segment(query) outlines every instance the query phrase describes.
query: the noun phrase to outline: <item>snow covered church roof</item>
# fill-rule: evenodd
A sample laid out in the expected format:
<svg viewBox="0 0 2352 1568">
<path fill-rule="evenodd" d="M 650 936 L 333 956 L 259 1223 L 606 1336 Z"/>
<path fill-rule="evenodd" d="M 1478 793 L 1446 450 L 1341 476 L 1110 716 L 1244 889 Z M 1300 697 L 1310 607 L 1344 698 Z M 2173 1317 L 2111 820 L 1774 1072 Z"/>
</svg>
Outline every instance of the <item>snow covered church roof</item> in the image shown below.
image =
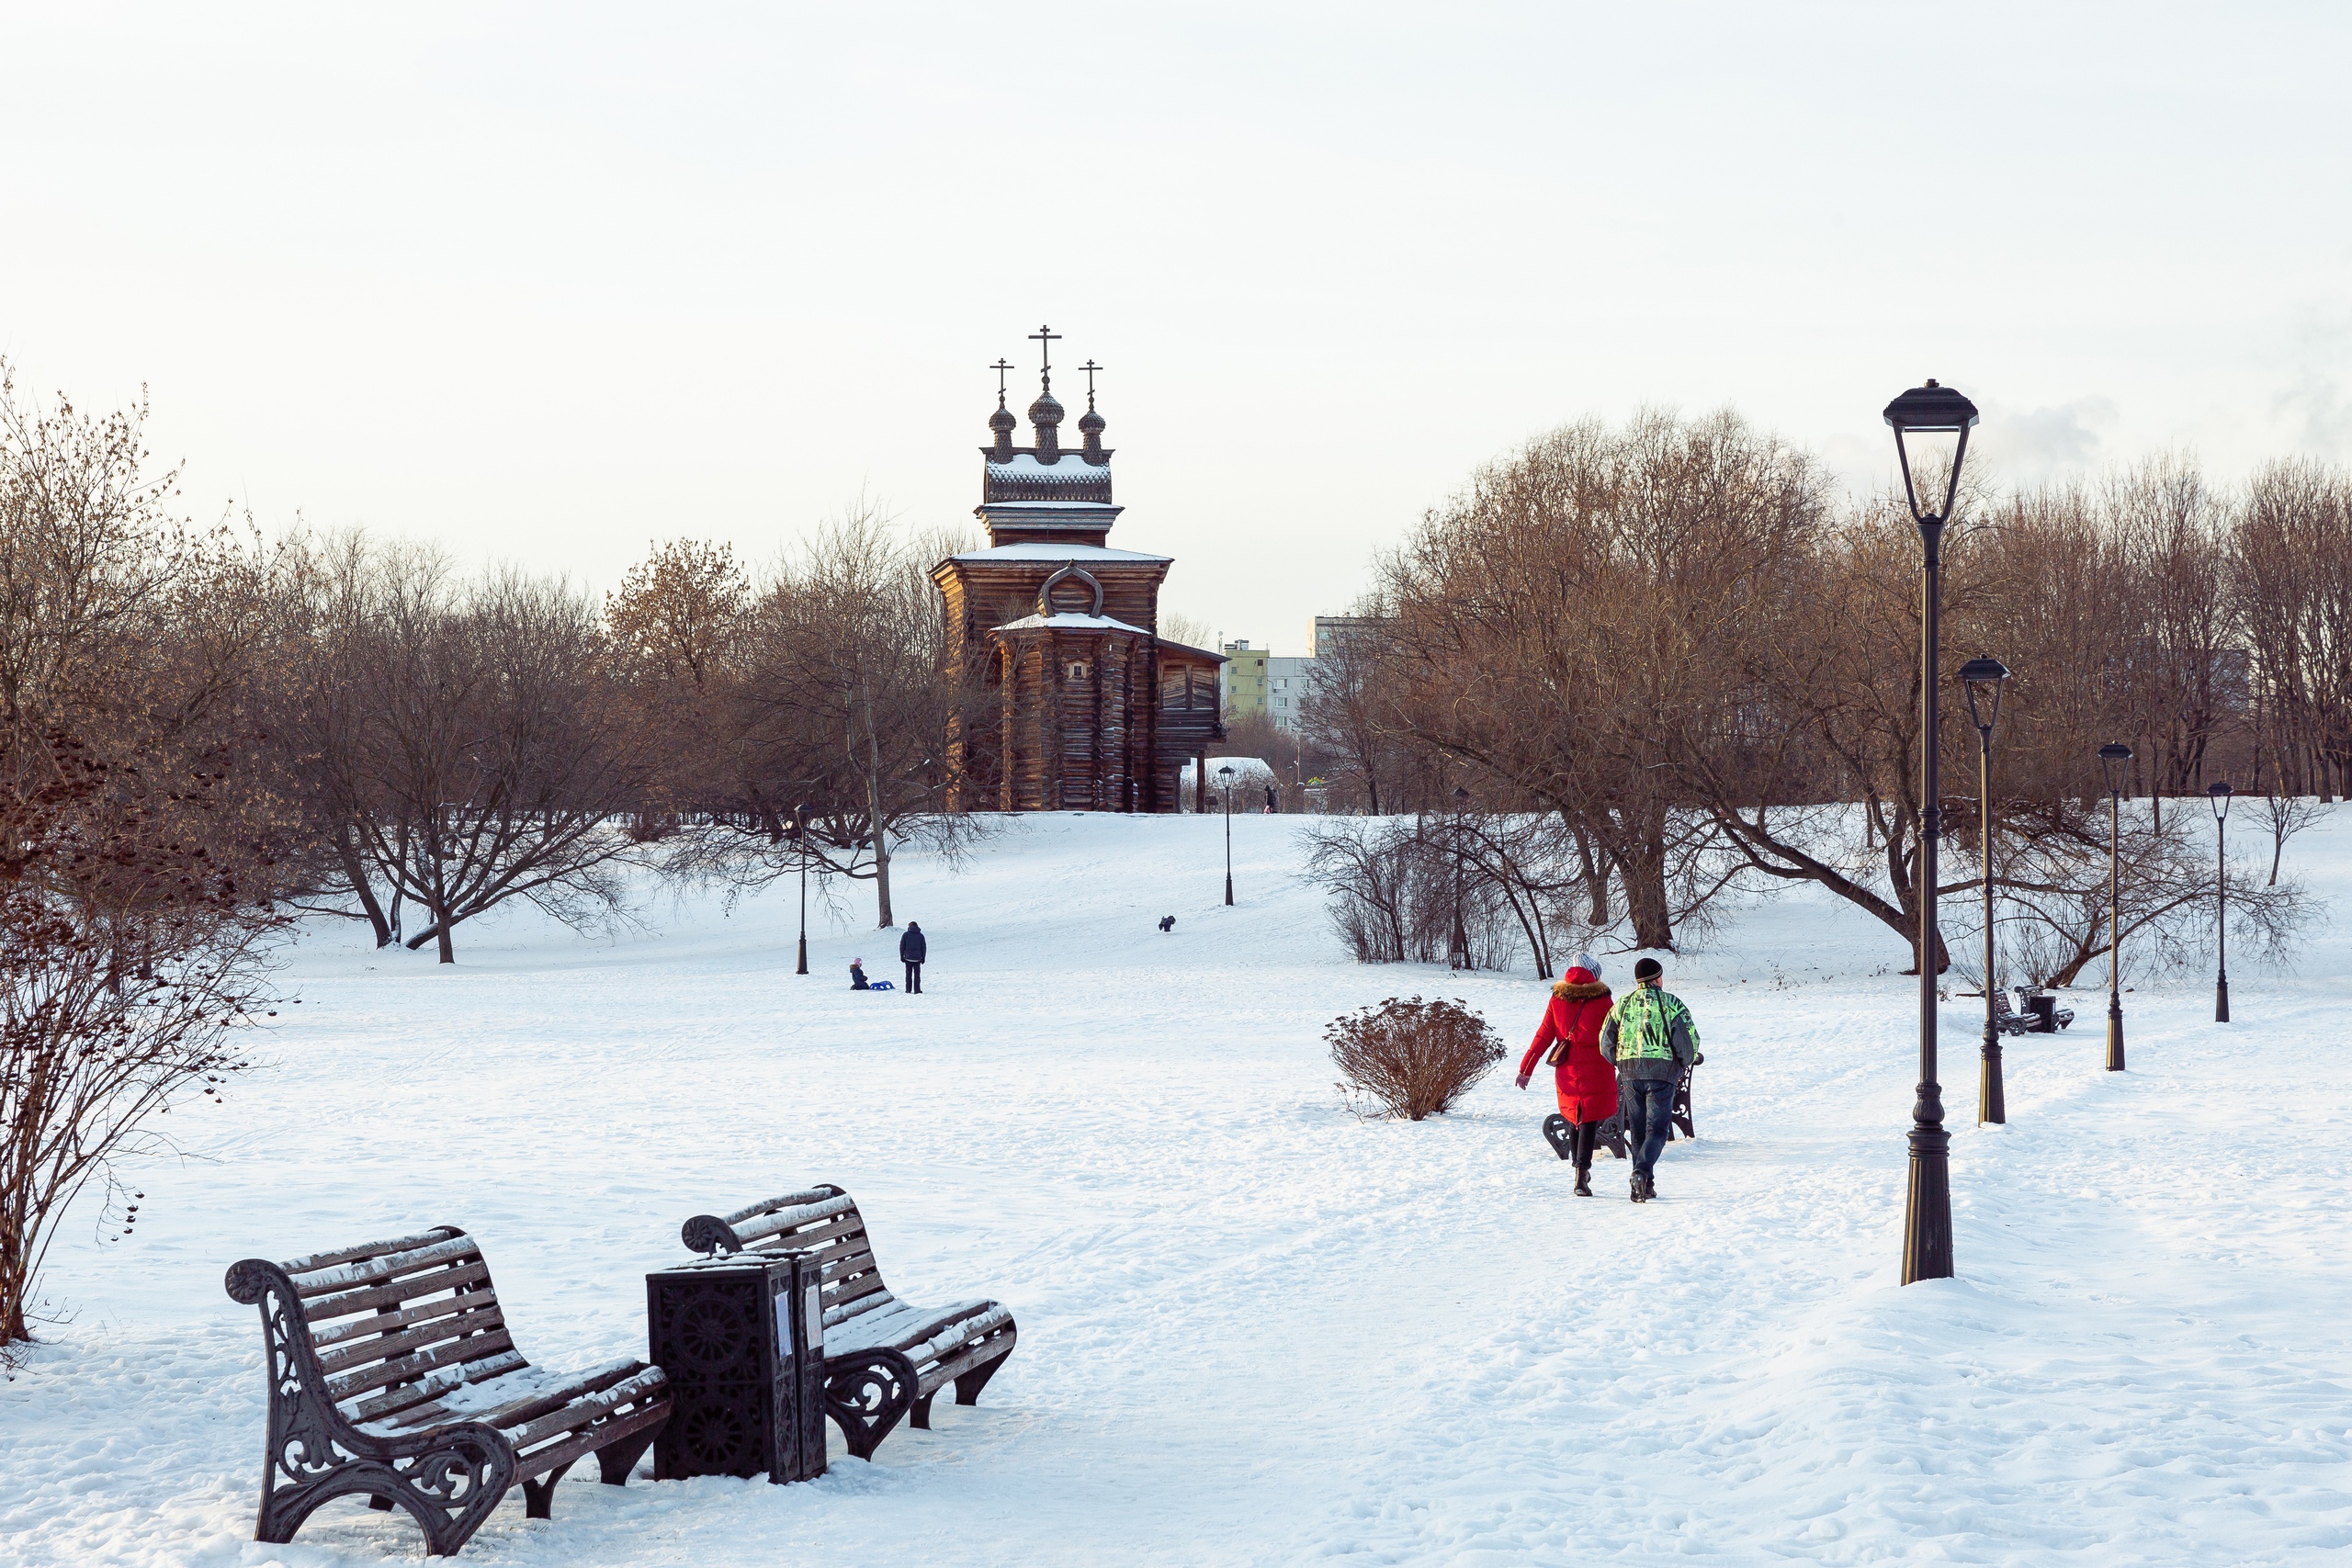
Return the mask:
<svg viewBox="0 0 2352 1568">
<path fill-rule="evenodd" d="M 958 554 L 951 558 L 962 562 L 983 563 L 993 561 L 1011 562 L 1056 561 L 1163 564 L 1172 564 L 1172 558 L 1100 546 L 1059 543 L 1047 540 L 1012 543 Z"/>
<path fill-rule="evenodd" d="M 1003 632 L 1035 629 L 1124 631 L 1140 636 L 1151 635 L 1141 628 L 1109 616 L 1079 613 L 1064 612 L 1049 615 L 1033 615 L 996 626 L 994 630 Z"/>
</svg>

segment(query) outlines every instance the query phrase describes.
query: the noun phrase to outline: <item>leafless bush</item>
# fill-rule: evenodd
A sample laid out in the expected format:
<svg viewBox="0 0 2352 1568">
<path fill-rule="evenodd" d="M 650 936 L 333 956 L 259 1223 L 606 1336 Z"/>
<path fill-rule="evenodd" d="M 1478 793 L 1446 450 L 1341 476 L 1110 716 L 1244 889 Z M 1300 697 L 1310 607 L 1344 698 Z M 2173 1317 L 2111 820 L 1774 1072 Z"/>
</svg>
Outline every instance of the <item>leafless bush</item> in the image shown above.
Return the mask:
<svg viewBox="0 0 2352 1568">
<path fill-rule="evenodd" d="M 1351 1109 L 1360 1115 L 1398 1117 L 1415 1121 L 1446 1111 L 1504 1057 L 1503 1046 L 1483 1019 L 1457 1000 L 1425 1001 L 1418 996 L 1408 999 L 1391 998 L 1333 1021 L 1325 1030 L 1333 1060 L 1346 1077 L 1338 1086 Z M 1368 1100 L 1377 1110 L 1359 1109 Z"/>
<path fill-rule="evenodd" d="M 1330 895 L 1329 918 L 1360 963 L 1455 962 L 1470 968 L 1508 969 L 1521 938 L 1503 888 L 1476 857 L 1470 831 L 1443 818 L 1333 818 L 1312 829 L 1307 877 Z"/>
<path fill-rule="evenodd" d="M 1555 814 L 1465 812 L 1385 818 L 1333 818 L 1311 830 L 1307 878 L 1330 895 L 1329 918 L 1360 963 L 1446 962 L 1491 970 L 1511 970 L 1524 953 L 1539 977 L 1552 978 L 1559 953 L 1631 935 L 1630 900 L 1610 898 L 1611 867 L 1589 853 L 1587 841 Z M 1665 818 L 1662 883 L 1673 925 L 1689 943 L 1712 928 L 1718 897 L 1736 886 L 1748 868 L 1703 813 L 1671 813 Z"/>
</svg>

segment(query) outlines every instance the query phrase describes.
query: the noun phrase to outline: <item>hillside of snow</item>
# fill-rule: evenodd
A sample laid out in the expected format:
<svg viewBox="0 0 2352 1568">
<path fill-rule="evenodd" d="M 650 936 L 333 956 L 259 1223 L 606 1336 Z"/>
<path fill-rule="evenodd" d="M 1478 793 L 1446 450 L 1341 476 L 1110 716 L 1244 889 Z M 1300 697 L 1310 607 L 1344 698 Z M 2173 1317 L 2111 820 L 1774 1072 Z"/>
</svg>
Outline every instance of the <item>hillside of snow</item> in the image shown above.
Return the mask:
<svg viewBox="0 0 2352 1568">
<path fill-rule="evenodd" d="M 1076 1564 L 1730 1562 L 2322 1563 L 2352 1549 L 2352 1260 L 2343 1230 L 2352 1156 L 2352 933 L 2331 917 L 2290 975 L 2233 974 L 2234 1025 L 2213 1025 L 2210 972 L 2126 997 L 2131 1072 L 2102 1071 L 2103 991 L 2078 991 L 2072 1032 L 2010 1042 L 2007 1128 L 1973 1125 L 1980 1001 L 1948 1003 L 1942 1035 L 1960 1278 L 1896 1285 L 1917 1009 L 1897 942 L 1835 900 L 1798 893 L 1741 908 L 1705 952 L 1668 966 L 1703 1035 L 1695 1141 L 1669 1146 L 1654 1204 L 1626 1202 L 1623 1166 L 1603 1160 L 1586 1200 L 1537 1134 L 1551 1097 L 1510 1085 L 1545 994 L 1533 978 L 1354 964 L 1298 875 L 1303 818 L 1235 818 L 1236 908 L 1222 907 L 1221 821 L 1057 815 L 1011 825 L 955 874 L 911 855 L 900 863 L 898 908 L 930 935 L 924 995 L 850 992 L 848 960 L 896 980 L 896 935 L 813 923 L 811 976 L 795 976 L 790 885 L 726 912 L 717 898 L 656 902 L 639 935 L 585 941 L 523 912 L 459 931 L 458 965 L 368 948 L 356 925 L 316 929 L 290 953 L 266 1069 L 169 1120 L 190 1158 L 144 1167 L 136 1239 L 103 1244 L 87 1212 L 68 1222 L 42 1292 L 69 1318 L 0 1391 L 0 1563 L 327 1566 L 417 1560 L 423 1538 L 405 1516 L 331 1503 L 285 1548 L 251 1541 L 266 1408 L 258 1317 L 222 1292 L 222 1269 L 452 1223 L 481 1239 L 523 1351 L 554 1368 L 645 1353 L 644 1273 L 681 1262 L 680 1221 L 829 1179 L 861 1201 L 891 1285 L 918 1302 L 990 1293 L 1014 1308 L 1022 1341 L 978 1405 L 938 1416 L 804 1485 L 714 1480 L 602 1487 L 584 1465 L 558 1488 L 552 1521 L 526 1521 L 518 1490 L 465 1550 L 474 1564 Z M 1320 1031 L 1346 1009 L 1413 992 L 1464 997 L 1494 1021 L 1513 1056 L 1451 1116 L 1419 1124 L 1361 1122 L 1342 1110 Z M 2290 846 L 2290 859 L 2335 909 L 2352 908 L 2352 817 L 2342 812 Z"/>
</svg>

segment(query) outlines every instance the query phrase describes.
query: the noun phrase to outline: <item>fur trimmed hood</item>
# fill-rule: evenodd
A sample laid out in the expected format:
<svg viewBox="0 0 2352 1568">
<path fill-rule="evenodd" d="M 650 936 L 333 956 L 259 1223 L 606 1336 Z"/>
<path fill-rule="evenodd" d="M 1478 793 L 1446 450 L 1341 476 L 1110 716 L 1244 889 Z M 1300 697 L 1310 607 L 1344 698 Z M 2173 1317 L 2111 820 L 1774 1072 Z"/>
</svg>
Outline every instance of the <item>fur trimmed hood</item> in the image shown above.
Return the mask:
<svg viewBox="0 0 2352 1568">
<path fill-rule="evenodd" d="M 1589 979 L 1580 981 L 1568 979 L 1564 979 L 1553 986 L 1552 994 L 1555 998 L 1570 1000 L 1578 1000 L 1611 997 L 1612 991 L 1605 983 Z M 1586 973 L 1580 970 L 1574 973 Z"/>
</svg>

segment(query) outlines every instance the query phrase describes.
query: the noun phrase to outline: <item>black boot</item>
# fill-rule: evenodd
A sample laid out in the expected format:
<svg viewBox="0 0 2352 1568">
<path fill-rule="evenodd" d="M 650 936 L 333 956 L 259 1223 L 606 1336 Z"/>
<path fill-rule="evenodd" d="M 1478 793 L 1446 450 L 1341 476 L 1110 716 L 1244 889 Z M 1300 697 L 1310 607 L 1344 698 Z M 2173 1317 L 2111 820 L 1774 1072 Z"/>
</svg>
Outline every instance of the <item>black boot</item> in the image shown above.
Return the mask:
<svg viewBox="0 0 2352 1568">
<path fill-rule="evenodd" d="M 1589 1165 L 1579 1165 L 1576 1171 L 1575 1196 L 1593 1196 L 1589 1181 Z"/>
<path fill-rule="evenodd" d="M 1644 1179 L 1637 1171 L 1630 1179 L 1630 1201 L 1636 1203 L 1644 1202 L 1645 1196 Z"/>
</svg>

